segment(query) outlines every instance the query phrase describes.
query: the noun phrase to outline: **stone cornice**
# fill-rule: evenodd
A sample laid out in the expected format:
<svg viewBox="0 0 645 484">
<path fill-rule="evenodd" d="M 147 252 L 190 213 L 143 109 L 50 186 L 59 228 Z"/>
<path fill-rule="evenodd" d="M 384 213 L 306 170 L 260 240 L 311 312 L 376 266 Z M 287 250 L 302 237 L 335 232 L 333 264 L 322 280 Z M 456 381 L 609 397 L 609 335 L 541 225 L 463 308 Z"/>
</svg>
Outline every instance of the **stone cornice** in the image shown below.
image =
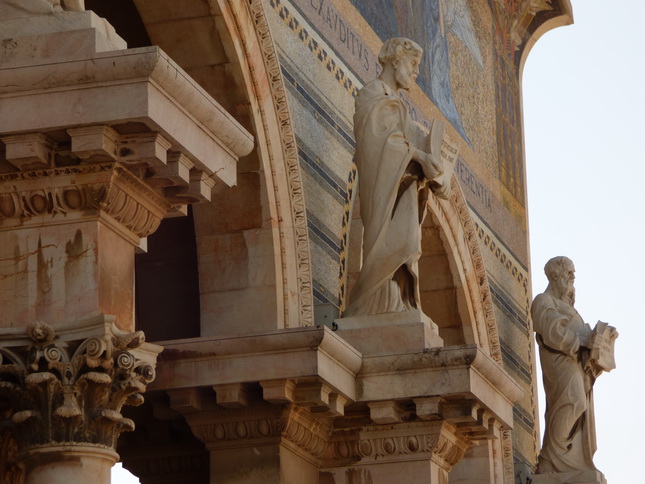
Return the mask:
<svg viewBox="0 0 645 484">
<path fill-rule="evenodd" d="M 219 141 L 236 159 L 247 154 L 253 149 L 253 137 L 166 54 L 157 47 L 143 47 L 128 50 L 97 53 L 90 59 L 74 60 L 56 64 L 56 69 L 51 69 L 48 65 L 34 63 L 34 65 L 2 70 L 2 82 L 0 86 L 0 94 L 22 94 L 39 91 L 44 89 L 60 91 L 77 90 L 81 86 L 85 87 L 127 83 L 136 84 L 151 82 L 155 84 L 190 113 L 194 120 L 202 124 L 210 132 L 217 133 Z M 0 121 L 0 132 L 11 132 L 10 126 L 4 127 Z M 138 117 L 149 112 L 147 108 L 136 115 Z M 43 78 L 43 68 L 47 68 L 48 75 Z M 134 106 L 122 106 L 132 112 Z M 20 126 L 15 126 L 16 131 L 24 129 Z M 34 129 L 31 122 L 29 129 Z"/>
</svg>

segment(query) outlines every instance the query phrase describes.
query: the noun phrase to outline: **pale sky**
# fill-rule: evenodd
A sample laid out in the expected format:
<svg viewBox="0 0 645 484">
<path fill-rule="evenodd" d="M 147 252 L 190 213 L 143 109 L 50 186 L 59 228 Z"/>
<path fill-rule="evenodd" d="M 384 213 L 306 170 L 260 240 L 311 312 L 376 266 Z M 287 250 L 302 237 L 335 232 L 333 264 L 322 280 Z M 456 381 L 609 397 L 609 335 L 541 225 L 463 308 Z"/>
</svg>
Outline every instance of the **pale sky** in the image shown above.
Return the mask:
<svg viewBox="0 0 645 484">
<path fill-rule="evenodd" d="M 528 56 L 523 75 L 523 90 L 531 246 L 534 294 L 541 292 L 547 287 L 542 268 L 548 259 L 557 255 L 569 256 L 576 265 L 577 309 L 592 327 L 599 320 L 609 322 L 621 333 L 616 343 L 617 369 L 600 377 L 595 386 L 595 407 L 598 448 L 594 461 L 611 484 L 640 484 L 643 480 L 637 464 L 645 453 L 645 442 L 637 432 L 641 404 L 645 399 L 639 356 L 645 353 L 645 327 L 638 303 L 645 300 L 645 260 L 640 254 L 645 236 L 645 166 L 642 151 L 645 98 L 643 59 L 640 34 L 645 13 L 645 0 L 626 0 L 611 2 L 596 0 L 572 0 L 575 25 L 555 29 L 542 37 Z M 113 484 L 131 484 L 139 481 L 115 469 Z M 540 413 L 545 412 L 542 399 Z"/>
<path fill-rule="evenodd" d="M 641 255 L 645 230 L 643 211 L 645 207 L 645 168 L 642 151 L 645 92 L 643 88 L 642 20 L 645 16 L 645 2 L 638 0 L 611 2 L 596 0 L 572 0 L 575 25 L 557 28 L 545 34 L 530 53 L 524 69 L 523 89 L 531 248 L 534 294 L 542 292 L 547 284 L 542 268 L 548 259 L 557 255 L 569 256 L 576 265 L 576 306 L 586 322 L 593 326 L 600 319 L 616 327 L 620 335 L 616 343 L 617 370 L 600 376 L 594 390 L 598 450 L 594 462 L 612 484 L 638 484 L 643 482 L 642 472 L 635 465 L 645 453 L 645 443 L 629 419 L 638 414 L 645 395 L 639 355 L 644 354 L 645 328 L 639 302 L 645 299 L 645 261 Z"/>
</svg>

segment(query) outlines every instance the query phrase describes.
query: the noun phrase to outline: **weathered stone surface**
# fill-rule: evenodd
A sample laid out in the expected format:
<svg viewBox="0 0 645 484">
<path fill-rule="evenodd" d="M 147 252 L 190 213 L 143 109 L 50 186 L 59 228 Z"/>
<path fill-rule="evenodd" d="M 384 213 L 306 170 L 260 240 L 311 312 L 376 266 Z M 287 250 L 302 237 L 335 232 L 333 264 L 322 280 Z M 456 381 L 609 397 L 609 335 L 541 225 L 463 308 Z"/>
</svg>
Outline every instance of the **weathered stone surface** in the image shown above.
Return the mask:
<svg viewBox="0 0 645 484">
<path fill-rule="evenodd" d="M 428 182 L 438 196 L 450 198 L 450 179 L 438 181 L 446 168 L 435 149 L 433 154 L 426 148 L 433 143 L 425 140 L 425 134 L 409 115 L 407 107 L 399 96 L 399 91 L 410 89 L 416 80 L 422 56 L 422 49 L 410 39 L 394 38 L 385 42 L 379 54 L 379 61 L 383 68 L 380 78 L 367 84 L 357 95 L 354 131 L 357 143 L 356 156 L 361 197 L 361 218 L 364 226 L 363 243 L 363 262 L 359 276 L 353 288 L 345 315 L 350 317 L 416 310 L 421 310 L 418 282 L 418 263 L 421 253 L 421 226 L 426 210 L 425 202 L 429 195 Z"/>
<path fill-rule="evenodd" d="M 575 269 L 572 261 L 565 257 L 555 257 L 546 262 L 545 269 L 549 284 L 544 293 L 538 295 L 532 304 L 531 312 L 539 346 L 547 404 L 543 445 L 538 460 L 537 474 L 544 476 L 539 482 L 599 482 L 604 479 L 593 463 L 593 456 L 596 450 L 596 439 L 593 400 L 593 386 L 596 379 L 603 371 L 604 366 L 609 370 L 613 365 L 613 341 L 617 336 L 615 328 L 600 322 L 594 331 L 585 323 L 574 307 L 575 299 L 574 277 Z M 606 352 L 604 365 L 599 352 L 603 343 L 607 346 L 602 349 Z"/>
</svg>

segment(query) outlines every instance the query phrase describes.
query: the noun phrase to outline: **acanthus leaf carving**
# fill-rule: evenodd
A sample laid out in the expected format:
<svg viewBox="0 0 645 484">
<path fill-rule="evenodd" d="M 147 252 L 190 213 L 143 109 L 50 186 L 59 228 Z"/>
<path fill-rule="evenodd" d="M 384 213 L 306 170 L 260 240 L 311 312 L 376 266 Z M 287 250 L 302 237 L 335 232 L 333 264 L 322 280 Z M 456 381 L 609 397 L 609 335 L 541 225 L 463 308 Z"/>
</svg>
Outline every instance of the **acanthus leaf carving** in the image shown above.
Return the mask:
<svg viewBox="0 0 645 484">
<path fill-rule="evenodd" d="M 8 410 L 0 426 L 11 429 L 21 452 L 40 447 L 61 444 L 89 444 L 114 449 L 120 432 L 134 429 L 134 423 L 120 414 L 123 405 L 141 403 L 146 386 L 154 379 L 155 371 L 151 364 L 138 358 L 132 351 L 138 349 L 144 342 L 143 333 L 124 334 L 113 325 L 103 334 L 78 341 L 58 342 L 55 331 L 45 323 L 38 322 L 28 326 L 27 335 L 30 341 L 28 346 L 15 349 L 0 347 L 0 401 Z"/>
</svg>

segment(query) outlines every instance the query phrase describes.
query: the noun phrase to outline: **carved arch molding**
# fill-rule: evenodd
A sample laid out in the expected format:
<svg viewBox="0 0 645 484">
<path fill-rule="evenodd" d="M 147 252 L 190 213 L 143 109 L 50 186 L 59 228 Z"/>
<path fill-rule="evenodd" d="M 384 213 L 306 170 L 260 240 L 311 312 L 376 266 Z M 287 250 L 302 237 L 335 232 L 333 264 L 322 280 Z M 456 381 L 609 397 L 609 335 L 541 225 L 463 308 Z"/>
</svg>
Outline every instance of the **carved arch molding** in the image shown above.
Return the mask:
<svg viewBox="0 0 645 484">
<path fill-rule="evenodd" d="M 309 326 L 313 321 L 313 305 L 312 278 L 304 197 L 294 132 L 290 116 L 284 84 L 274 44 L 269 29 L 262 0 L 185 0 L 179 3 L 172 0 L 134 0 L 146 30 L 153 31 L 161 24 L 169 25 L 175 21 L 189 21 L 193 17 L 210 15 L 212 20 L 208 29 L 195 29 L 188 34 L 188 45 L 174 47 L 184 52 L 190 45 L 200 46 L 198 54 L 188 59 L 190 63 L 203 52 L 213 56 L 222 55 L 227 58 L 226 76 L 235 84 L 215 87 L 223 90 L 219 94 L 208 91 L 236 117 L 245 116 L 250 118 L 256 140 L 256 150 L 264 176 L 266 204 L 263 216 L 270 219 L 274 229 L 272 238 L 275 266 L 279 327 Z M 177 36 L 162 34 L 152 40 L 173 57 L 183 67 L 181 59 L 175 57 L 172 46 L 163 43 L 179 42 Z M 193 65 L 187 69 L 191 75 L 192 68 L 208 67 L 212 59 L 205 59 L 203 66 Z"/>
<path fill-rule="evenodd" d="M 441 200 L 432 196 L 428 201 L 429 212 L 423 227 L 435 226 L 439 231 L 446 254 L 449 260 L 452 282 L 458 293 L 459 315 L 458 319 L 464 340 L 452 344 L 476 344 L 499 364 L 503 364 L 497 324 L 484 260 L 479 245 L 476 229 L 464 195 L 455 175 L 451 180 L 452 194 L 450 200 Z M 441 335 L 441 321 L 439 323 Z M 422 272 L 420 278 L 424 277 Z"/>
<path fill-rule="evenodd" d="M 243 79 L 238 83 L 246 92 L 255 125 L 256 146 L 260 157 L 269 165 L 265 169 L 270 215 L 278 224 L 275 243 L 280 259 L 275 277 L 282 282 L 279 288 L 284 305 L 284 327 L 312 325 L 313 314 L 312 277 L 304 196 L 294 131 L 289 110 L 284 82 L 262 0 L 192 0 L 188 3 L 207 3 L 218 30 L 224 29 L 232 41 L 227 54 L 237 62 Z M 466 344 L 476 343 L 501 364 L 501 354 L 498 334 L 484 262 L 478 245 L 476 231 L 463 194 L 456 179 L 452 177 L 453 195 L 450 201 L 431 200 L 429 208 L 435 223 L 439 228 L 453 264 L 451 268 L 455 282 L 463 296 L 461 315 Z M 172 12 L 177 10 L 166 0 L 162 0 Z M 138 5 L 149 0 L 133 0 Z M 144 15 L 142 19 L 145 25 L 149 22 Z"/>
<path fill-rule="evenodd" d="M 274 194 L 273 201 L 279 225 L 279 240 L 283 275 L 282 279 L 285 303 L 285 326 L 305 326 L 313 324 L 313 295 L 308 233 L 303 189 L 294 130 L 288 105 L 285 87 L 274 43 L 271 37 L 262 0 L 219 0 L 220 7 L 235 23 L 228 22 L 230 32 L 234 30 L 241 40 L 239 45 L 246 62 L 246 72 L 253 86 L 253 96 L 257 99 L 262 131 L 257 133 L 259 145 L 270 162 Z M 293 293 L 296 288 L 297 300 L 293 309 L 298 319 L 290 317 L 289 295 Z M 262 67 L 254 62 L 259 53 L 263 62 Z M 263 94 L 262 86 L 268 84 L 270 95 Z M 279 145 L 275 146 L 272 140 L 279 140 Z"/>
</svg>

